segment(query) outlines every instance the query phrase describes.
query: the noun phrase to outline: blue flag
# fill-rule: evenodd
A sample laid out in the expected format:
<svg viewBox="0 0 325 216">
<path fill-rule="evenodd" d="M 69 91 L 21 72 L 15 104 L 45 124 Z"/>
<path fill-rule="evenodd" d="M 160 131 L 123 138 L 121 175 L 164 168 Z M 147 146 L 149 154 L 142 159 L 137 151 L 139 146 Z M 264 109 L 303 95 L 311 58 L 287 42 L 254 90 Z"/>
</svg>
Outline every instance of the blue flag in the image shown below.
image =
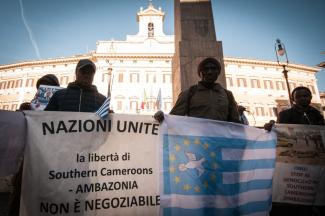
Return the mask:
<svg viewBox="0 0 325 216">
<path fill-rule="evenodd" d="M 96 112 L 97 115 L 101 118 L 106 118 L 108 116 L 110 103 L 110 97 L 107 97 L 103 104 L 102 105 Z"/>
<path fill-rule="evenodd" d="M 258 215 L 266 215 L 271 207 L 272 178 L 275 164 L 275 153 L 276 137 L 275 133 L 266 133 L 262 130 L 237 124 L 203 119 L 167 115 L 163 124 L 162 168 L 161 185 L 161 210 L 162 215 Z"/>
</svg>

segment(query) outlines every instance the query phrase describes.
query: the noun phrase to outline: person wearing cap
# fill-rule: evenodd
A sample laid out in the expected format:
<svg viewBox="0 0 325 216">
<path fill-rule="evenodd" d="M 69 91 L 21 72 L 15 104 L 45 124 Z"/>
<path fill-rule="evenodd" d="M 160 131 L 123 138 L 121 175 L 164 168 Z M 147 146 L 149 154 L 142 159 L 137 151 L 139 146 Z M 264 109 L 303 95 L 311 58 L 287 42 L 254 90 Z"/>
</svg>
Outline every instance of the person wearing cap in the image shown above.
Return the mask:
<svg viewBox="0 0 325 216">
<path fill-rule="evenodd" d="M 66 89 L 59 90 L 53 95 L 44 111 L 61 111 L 84 112 L 96 112 L 106 99 L 103 95 L 99 93 L 96 86 L 92 84 L 94 77 L 96 69 L 95 64 L 91 60 L 87 59 L 81 59 L 78 63 L 75 70 L 76 78 L 74 82 L 68 84 Z"/>
<path fill-rule="evenodd" d="M 199 64 L 198 69 L 198 74 L 201 78 L 197 85 L 193 85 L 188 89 L 181 92 L 174 106 L 170 112 L 171 115 L 187 116 L 232 122 L 240 123 L 239 116 L 237 108 L 237 104 L 233 96 L 232 92 L 225 89 L 220 84 L 216 82 L 221 71 L 221 65 L 217 59 L 213 58 L 206 58 Z M 154 117 L 157 121 L 162 122 L 164 119 L 164 113 L 161 111 L 157 111 Z"/>
<path fill-rule="evenodd" d="M 247 118 L 244 113 L 245 110 L 246 112 L 246 108 L 244 106 L 238 105 L 238 110 L 240 119 L 240 123 L 245 125 L 249 125 L 248 119 Z"/>
</svg>

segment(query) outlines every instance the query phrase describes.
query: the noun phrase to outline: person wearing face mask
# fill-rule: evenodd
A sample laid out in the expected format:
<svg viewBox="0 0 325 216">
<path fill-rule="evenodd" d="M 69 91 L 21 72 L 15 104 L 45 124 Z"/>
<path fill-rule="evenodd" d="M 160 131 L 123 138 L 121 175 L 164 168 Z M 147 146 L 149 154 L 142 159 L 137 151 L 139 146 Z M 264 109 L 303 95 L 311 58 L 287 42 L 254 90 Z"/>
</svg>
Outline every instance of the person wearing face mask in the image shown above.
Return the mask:
<svg viewBox="0 0 325 216">
<path fill-rule="evenodd" d="M 206 58 L 199 64 L 198 69 L 198 74 L 201 78 L 197 85 L 193 85 L 188 89 L 181 92 L 174 106 L 170 112 L 171 115 L 187 116 L 201 118 L 239 123 L 239 114 L 237 108 L 237 104 L 235 100 L 231 91 L 224 89 L 220 84 L 216 82 L 221 71 L 221 65 L 219 61 L 214 58 Z M 154 117 L 157 121 L 162 122 L 164 119 L 164 113 L 161 111 L 157 111 Z"/>
<path fill-rule="evenodd" d="M 92 84 L 96 70 L 96 66 L 91 60 L 87 59 L 81 59 L 78 63 L 76 67 L 76 78 L 75 82 L 69 83 L 66 89 L 60 90 L 54 93 L 47 106 L 44 111 L 62 111 L 85 112 L 93 112 L 97 111 L 106 99 L 103 95 L 98 92 L 96 86 Z"/>
</svg>

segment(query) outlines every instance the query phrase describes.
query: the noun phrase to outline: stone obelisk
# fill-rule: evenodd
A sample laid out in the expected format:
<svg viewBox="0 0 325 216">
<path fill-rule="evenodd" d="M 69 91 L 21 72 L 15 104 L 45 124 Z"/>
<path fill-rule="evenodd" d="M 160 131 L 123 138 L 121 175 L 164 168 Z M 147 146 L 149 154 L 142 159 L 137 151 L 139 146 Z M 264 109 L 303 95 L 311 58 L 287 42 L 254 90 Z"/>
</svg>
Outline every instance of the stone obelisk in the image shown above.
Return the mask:
<svg viewBox="0 0 325 216">
<path fill-rule="evenodd" d="M 222 71 L 217 81 L 224 87 L 226 87 L 226 83 L 225 76 L 223 58 L 222 42 L 217 40 L 215 32 L 211 1 L 209 0 L 174 0 L 174 11 L 175 45 L 175 54 L 173 58 L 172 67 L 173 95 L 173 101 L 175 103 L 180 92 L 197 83 L 200 79 L 197 73 L 198 64 L 206 57 L 213 57 L 219 60 L 222 66 Z"/>
</svg>

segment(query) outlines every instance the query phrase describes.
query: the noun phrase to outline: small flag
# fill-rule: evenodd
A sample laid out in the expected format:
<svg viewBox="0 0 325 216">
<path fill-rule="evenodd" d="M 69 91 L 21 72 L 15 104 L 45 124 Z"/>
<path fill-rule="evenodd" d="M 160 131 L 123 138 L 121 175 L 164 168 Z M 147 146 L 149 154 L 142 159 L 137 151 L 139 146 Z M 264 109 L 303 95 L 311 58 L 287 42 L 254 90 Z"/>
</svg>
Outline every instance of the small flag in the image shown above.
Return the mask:
<svg viewBox="0 0 325 216">
<path fill-rule="evenodd" d="M 158 110 L 161 110 L 162 108 L 162 98 L 161 93 L 161 89 L 160 87 L 156 101 L 156 105 Z"/>
<path fill-rule="evenodd" d="M 108 116 L 110 103 L 110 97 L 107 97 L 103 104 L 102 105 L 96 112 L 97 115 L 101 118 L 106 118 Z"/>
<path fill-rule="evenodd" d="M 147 102 L 146 92 L 144 88 L 144 90 L 141 104 L 141 109 L 144 109 Z"/>
</svg>

